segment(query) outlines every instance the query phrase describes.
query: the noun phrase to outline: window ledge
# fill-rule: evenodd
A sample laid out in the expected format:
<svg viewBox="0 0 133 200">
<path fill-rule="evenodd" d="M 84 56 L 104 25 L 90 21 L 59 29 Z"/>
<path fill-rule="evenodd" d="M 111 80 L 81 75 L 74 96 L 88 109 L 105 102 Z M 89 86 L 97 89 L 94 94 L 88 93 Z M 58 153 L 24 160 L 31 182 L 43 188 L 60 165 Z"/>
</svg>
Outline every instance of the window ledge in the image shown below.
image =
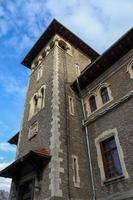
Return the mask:
<svg viewBox="0 0 133 200">
<path fill-rule="evenodd" d="M 119 176 L 112 178 L 109 179 L 104 181 L 103 183 L 106 184 L 111 184 L 111 183 L 120 181 L 126 178 L 124 177 L 126 176 L 122 175 L 120 176 Z"/>
</svg>

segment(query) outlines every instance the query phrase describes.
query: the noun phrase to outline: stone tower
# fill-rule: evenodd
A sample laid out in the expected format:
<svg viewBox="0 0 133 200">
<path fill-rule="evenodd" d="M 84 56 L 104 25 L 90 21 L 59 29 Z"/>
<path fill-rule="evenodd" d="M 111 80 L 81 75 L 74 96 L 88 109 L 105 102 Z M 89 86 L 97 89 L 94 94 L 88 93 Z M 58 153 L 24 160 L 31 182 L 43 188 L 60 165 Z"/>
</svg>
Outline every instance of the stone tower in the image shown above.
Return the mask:
<svg viewBox="0 0 133 200">
<path fill-rule="evenodd" d="M 47 29 L 36 43 L 21 63 L 32 70 L 29 79 L 28 89 L 27 91 L 23 118 L 17 146 L 17 155 L 16 160 L 10 167 L 9 172 L 5 171 L 5 176 L 13 178 L 10 200 L 23 199 L 28 200 L 35 199 L 33 200 L 70 199 L 88 199 L 89 195 L 90 182 L 89 179 L 89 166 L 87 156 L 87 151 L 85 137 L 82 131 L 82 111 L 79 99 L 71 89 L 70 84 L 79 76 L 81 71 L 98 56 L 98 53 L 71 32 L 57 21 L 54 19 Z"/>
</svg>

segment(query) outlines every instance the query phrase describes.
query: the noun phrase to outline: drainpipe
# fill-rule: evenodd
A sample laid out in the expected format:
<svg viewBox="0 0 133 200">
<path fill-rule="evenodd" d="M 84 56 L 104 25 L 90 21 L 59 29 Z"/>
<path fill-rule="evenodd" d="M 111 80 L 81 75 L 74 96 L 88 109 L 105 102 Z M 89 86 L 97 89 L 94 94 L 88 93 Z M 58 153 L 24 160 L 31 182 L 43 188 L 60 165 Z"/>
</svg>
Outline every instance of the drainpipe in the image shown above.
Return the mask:
<svg viewBox="0 0 133 200">
<path fill-rule="evenodd" d="M 92 189 L 93 195 L 92 200 L 96 200 L 96 193 L 95 188 L 94 177 L 92 165 L 92 160 L 90 148 L 90 144 L 88 130 L 86 125 L 85 127 L 85 134 L 86 138 L 87 148 L 89 163 L 90 171 L 91 179 Z M 82 109 L 83 115 L 83 121 L 87 120 L 86 119 L 86 116 L 84 104 L 83 99 L 81 93 L 81 91 L 78 78 L 77 79 L 77 83 L 79 94 L 79 95 L 81 102 Z"/>
</svg>

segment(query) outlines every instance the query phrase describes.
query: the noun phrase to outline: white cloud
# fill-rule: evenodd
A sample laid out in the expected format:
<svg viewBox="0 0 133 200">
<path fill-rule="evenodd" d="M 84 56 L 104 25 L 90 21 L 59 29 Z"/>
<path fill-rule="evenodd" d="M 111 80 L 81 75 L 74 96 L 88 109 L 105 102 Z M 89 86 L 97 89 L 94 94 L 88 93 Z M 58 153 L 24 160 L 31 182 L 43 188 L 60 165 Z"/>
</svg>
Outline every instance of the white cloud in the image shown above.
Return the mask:
<svg viewBox="0 0 133 200">
<path fill-rule="evenodd" d="M 0 145 L 0 151 L 9 152 L 15 152 L 16 148 L 8 143 L 4 142 L 1 142 Z"/>
<path fill-rule="evenodd" d="M 11 179 L 7 178 L 4 178 L 0 177 L 0 190 L 4 190 L 9 192 L 10 190 L 11 183 Z M 2 163 L 0 163 L 0 171 L 12 163 L 4 162 Z"/>
<path fill-rule="evenodd" d="M 106 47 L 110 45 L 132 26 L 133 17 L 132 12 L 133 5 L 133 1 L 129 0 L 112 0 L 108 1 L 102 0 L 63 0 L 59 2 L 58 0 L 50 0 L 46 1 L 42 0 L 39 1 L 35 0 L 30 0 L 16 1 L 9 1 L 8 4 L 3 0 L 0 6 L 0 15 L 2 15 L 2 21 L 0 21 L 1 26 L 0 37 L 7 33 L 11 30 L 13 30 L 13 34 L 11 36 L 10 41 L 12 41 L 12 47 L 15 40 L 15 47 L 21 51 L 25 48 L 30 48 L 32 43 L 38 38 L 45 28 L 49 23 L 52 18 L 56 18 L 85 40 L 87 42 L 94 47 L 101 51 Z M 6 12 L 4 8 L 6 8 Z"/>
<path fill-rule="evenodd" d="M 2 87 L 3 87 L 6 92 L 12 94 L 10 93 L 15 94 L 13 93 L 18 94 L 22 94 L 22 96 L 25 92 L 26 87 L 23 85 L 21 80 L 17 79 L 14 77 L 10 75 L 11 76 L 5 76 L 1 74 L 0 77 L 0 83 Z"/>
</svg>

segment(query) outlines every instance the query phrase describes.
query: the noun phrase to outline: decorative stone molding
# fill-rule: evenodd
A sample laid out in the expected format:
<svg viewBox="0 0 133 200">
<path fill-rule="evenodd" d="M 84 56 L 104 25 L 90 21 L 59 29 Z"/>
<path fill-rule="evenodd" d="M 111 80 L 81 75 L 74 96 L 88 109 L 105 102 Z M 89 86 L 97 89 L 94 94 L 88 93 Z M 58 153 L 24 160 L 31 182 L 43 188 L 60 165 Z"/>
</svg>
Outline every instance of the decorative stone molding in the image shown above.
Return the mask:
<svg viewBox="0 0 133 200">
<path fill-rule="evenodd" d="M 28 139 L 32 139 L 34 136 L 38 134 L 38 122 L 35 122 L 35 123 L 31 125 L 29 131 L 28 135 Z"/>
<path fill-rule="evenodd" d="M 95 144 L 97 152 L 97 157 L 98 165 L 100 170 L 101 178 L 101 184 L 103 185 L 106 180 L 105 174 L 104 167 L 102 159 L 102 155 L 100 146 L 100 142 L 101 142 L 113 136 L 114 136 L 116 144 L 119 157 L 122 170 L 124 178 L 129 178 L 128 172 L 127 172 L 124 160 L 124 156 L 122 148 L 119 141 L 117 129 L 115 128 L 113 129 L 109 129 L 105 131 L 101 134 L 95 139 Z"/>
<path fill-rule="evenodd" d="M 111 111 L 122 104 L 129 99 L 133 97 L 133 90 L 131 91 L 126 95 L 121 98 L 111 105 L 107 107 L 107 108 L 100 112 L 101 111 L 96 112 L 89 116 L 87 120 L 85 122 L 83 126 L 86 126 L 91 123 L 98 119 L 100 117 L 106 114 L 106 113 Z"/>
<path fill-rule="evenodd" d="M 63 162 L 63 160 L 60 156 L 60 154 L 62 151 L 61 147 L 61 143 L 60 136 L 61 136 L 60 131 L 60 111 L 59 107 L 60 105 L 59 86 L 59 55 L 58 48 L 59 47 L 55 46 L 54 51 L 54 59 L 53 74 L 53 78 L 52 98 L 52 118 L 51 127 L 52 125 L 51 132 L 50 145 L 51 157 L 52 155 L 49 165 L 50 170 L 49 177 L 50 182 L 49 189 L 51 193 L 51 197 L 61 197 L 63 196 L 61 186 L 61 180 L 60 173 L 64 173 L 64 168 L 61 167 L 61 162 Z"/>
</svg>

